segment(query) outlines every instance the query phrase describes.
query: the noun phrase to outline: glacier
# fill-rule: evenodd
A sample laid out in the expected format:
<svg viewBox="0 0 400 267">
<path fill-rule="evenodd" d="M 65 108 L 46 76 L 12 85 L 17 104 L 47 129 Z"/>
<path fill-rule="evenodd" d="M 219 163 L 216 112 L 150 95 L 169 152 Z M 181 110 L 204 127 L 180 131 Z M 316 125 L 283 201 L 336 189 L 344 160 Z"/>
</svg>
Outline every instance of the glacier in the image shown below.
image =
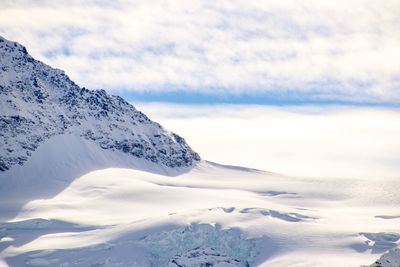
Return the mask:
<svg viewBox="0 0 400 267">
<path fill-rule="evenodd" d="M 203 159 L 178 135 L 165 129 L 120 97 L 110 95 L 104 90 L 90 90 L 76 85 L 65 73 L 32 58 L 23 45 L 0 38 L 0 266 L 105 266 L 166 267 L 301 266 L 371 266 L 399 267 L 398 247 L 400 243 L 398 179 L 380 179 L 299 177 L 240 167 L 217 164 Z"/>
</svg>

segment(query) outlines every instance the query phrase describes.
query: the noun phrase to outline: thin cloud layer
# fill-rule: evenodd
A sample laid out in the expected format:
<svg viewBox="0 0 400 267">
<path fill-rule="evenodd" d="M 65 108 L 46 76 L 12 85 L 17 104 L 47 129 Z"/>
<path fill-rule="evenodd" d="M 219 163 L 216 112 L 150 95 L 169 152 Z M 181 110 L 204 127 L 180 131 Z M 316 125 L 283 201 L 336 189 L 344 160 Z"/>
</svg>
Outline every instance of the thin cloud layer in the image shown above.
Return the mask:
<svg viewBox="0 0 400 267">
<path fill-rule="evenodd" d="M 140 103 L 136 106 L 168 129 L 182 135 L 186 140 L 204 159 L 226 164 L 243 166 L 298 176 L 331 177 L 353 177 L 382 179 L 386 177 L 399 177 L 400 169 L 400 144 L 398 140 L 400 135 L 400 111 L 396 110 L 347 107 L 317 107 L 313 106 L 291 107 L 244 105 L 179 105 L 152 103 Z"/>
<path fill-rule="evenodd" d="M 400 102 L 400 49 L 400 3 L 395 0 L 378 1 L 374 0 L 328 1 L 288 1 L 203 1 L 189 0 L 167 1 L 160 0 L 142 1 L 105 1 L 101 0 L 81 1 L 52 1 L 48 0 L 30 1 L 6 1 L 1 2 L 0 19 L 0 35 L 23 43 L 34 56 L 64 70 L 81 85 L 93 88 L 105 88 L 112 91 L 155 91 L 160 92 L 182 90 L 220 94 L 262 93 L 269 92 L 283 96 L 298 95 L 305 98 L 363 102 Z"/>
</svg>

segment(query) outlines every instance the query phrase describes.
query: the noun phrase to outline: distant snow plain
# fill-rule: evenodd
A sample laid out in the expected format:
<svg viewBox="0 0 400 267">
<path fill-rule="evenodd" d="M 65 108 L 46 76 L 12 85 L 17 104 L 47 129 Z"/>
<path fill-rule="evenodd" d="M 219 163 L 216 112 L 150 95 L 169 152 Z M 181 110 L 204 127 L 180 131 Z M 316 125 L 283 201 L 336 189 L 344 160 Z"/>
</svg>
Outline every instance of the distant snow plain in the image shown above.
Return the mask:
<svg viewBox="0 0 400 267">
<path fill-rule="evenodd" d="M 399 178 L 396 174 L 400 127 L 398 111 L 357 108 L 289 108 L 230 106 L 176 106 L 155 104 L 135 105 L 169 129 L 181 134 L 204 159 L 226 164 L 247 166 L 274 172 L 219 165 L 205 160 L 192 169 L 167 175 L 147 162 L 136 160 L 120 152 L 105 151 L 93 143 L 75 136 L 66 135 L 54 137 L 41 146 L 24 166 L 17 166 L 6 175 L 16 178 L 3 185 L 0 197 L 1 230 L 0 255 L 5 266 L 173 266 L 174 262 L 185 266 L 199 266 L 210 262 L 219 267 L 246 266 L 357 266 L 371 264 L 385 251 L 398 246 L 400 238 L 400 213 Z M 31 192 L 41 192 L 42 198 L 30 197 Z M 76 176 L 77 170 L 90 170 Z M 12 200 L 22 200 L 25 196 L 26 200 L 23 204 Z"/>
<path fill-rule="evenodd" d="M 238 165 L 298 176 L 337 177 L 400 177 L 400 108 L 340 106 L 330 105 L 309 106 L 305 105 L 297 106 L 275 106 L 223 104 L 209 105 L 194 105 L 155 103 L 133 103 L 136 107 L 168 129 L 180 133 L 198 153 L 208 160 L 220 163 Z"/>
</svg>

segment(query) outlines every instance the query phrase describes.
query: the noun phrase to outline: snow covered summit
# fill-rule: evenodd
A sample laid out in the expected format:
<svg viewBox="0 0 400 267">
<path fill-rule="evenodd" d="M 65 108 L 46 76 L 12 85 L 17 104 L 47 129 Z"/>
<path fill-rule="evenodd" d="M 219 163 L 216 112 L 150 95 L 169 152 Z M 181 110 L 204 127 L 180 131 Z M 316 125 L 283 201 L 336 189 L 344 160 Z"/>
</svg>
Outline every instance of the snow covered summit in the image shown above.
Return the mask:
<svg viewBox="0 0 400 267">
<path fill-rule="evenodd" d="M 24 46 L 0 37 L 0 144 L 0 171 L 6 171 L 17 164 L 22 165 L 40 145 L 53 136 L 71 134 L 95 143 L 104 150 L 121 151 L 134 157 L 143 159 L 156 164 L 172 168 L 179 167 L 190 167 L 200 160 L 199 155 L 190 148 L 183 138 L 162 128 L 158 123 L 152 121 L 146 116 L 120 97 L 107 94 L 104 90 L 90 90 L 78 86 L 62 71 L 51 67 L 31 57 Z"/>
</svg>

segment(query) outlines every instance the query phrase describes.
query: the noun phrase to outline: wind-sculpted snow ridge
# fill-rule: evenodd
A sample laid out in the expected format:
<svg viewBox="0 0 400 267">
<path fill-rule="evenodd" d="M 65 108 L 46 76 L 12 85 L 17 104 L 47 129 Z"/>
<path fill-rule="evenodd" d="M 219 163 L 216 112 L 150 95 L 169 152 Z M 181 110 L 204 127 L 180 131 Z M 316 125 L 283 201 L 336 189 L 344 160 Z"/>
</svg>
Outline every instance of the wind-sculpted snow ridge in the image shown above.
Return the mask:
<svg viewBox="0 0 400 267">
<path fill-rule="evenodd" d="M 366 238 L 367 238 L 367 243 L 371 249 L 373 253 L 382 253 L 396 247 L 397 243 L 400 239 L 400 234 L 394 233 L 386 233 L 382 232 L 380 233 L 362 233 L 360 234 Z"/>
<path fill-rule="evenodd" d="M 89 90 L 78 86 L 61 70 L 55 69 L 31 57 L 24 46 L 0 37 L 0 144 L 0 171 L 5 171 L 17 164 L 22 165 L 35 150 L 46 140 L 53 136 L 70 133 L 77 135 L 97 143 L 101 148 L 111 150 L 118 150 L 138 158 L 142 158 L 154 163 L 170 167 L 190 167 L 200 160 L 199 156 L 188 146 L 183 138 L 162 128 L 159 124 L 152 121 L 146 116 L 120 97 L 107 94 L 104 90 Z"/>
</svg>

